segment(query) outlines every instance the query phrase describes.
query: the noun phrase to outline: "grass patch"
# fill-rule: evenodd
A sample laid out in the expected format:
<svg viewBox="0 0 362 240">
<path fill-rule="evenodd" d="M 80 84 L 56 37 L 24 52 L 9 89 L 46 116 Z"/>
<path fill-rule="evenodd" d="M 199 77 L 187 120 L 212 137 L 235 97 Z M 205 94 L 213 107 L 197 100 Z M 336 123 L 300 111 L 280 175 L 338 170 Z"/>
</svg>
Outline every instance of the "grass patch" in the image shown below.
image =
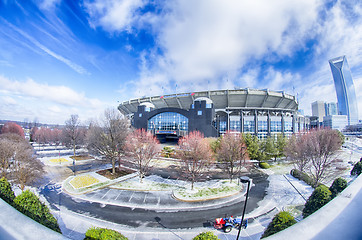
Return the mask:
<svg viewBox="0 0 362 240">
<path fill-rule="evenodd" d="M 54 163 L 62 163 L 69 162 L 67 159 L 63 158 L 53 158 L 55 159 L 50 159 L 49 162 Z"/>
<path fill-rule="evenodd" d="M 73 187 L 73 188 L 77 189 L 87 187 L 100 182 L 99 181 L 99 180 L 89 175 L 80 175 L 82 176 L 77 176 L 74 178 L 69 182 Z"/>
</svg>

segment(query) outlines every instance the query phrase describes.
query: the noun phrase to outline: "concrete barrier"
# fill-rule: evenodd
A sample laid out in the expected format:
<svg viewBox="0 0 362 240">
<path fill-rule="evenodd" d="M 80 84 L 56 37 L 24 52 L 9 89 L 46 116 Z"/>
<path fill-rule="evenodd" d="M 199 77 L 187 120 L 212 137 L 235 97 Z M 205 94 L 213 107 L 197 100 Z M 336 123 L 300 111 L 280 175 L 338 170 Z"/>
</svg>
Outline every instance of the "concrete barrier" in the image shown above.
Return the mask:
<svg viewBox="0 0 362 240">
<path fill-rule="evenodd" d="M 21 213 L 0 198 L 0 239 L 15 240 L 27 239 L 34 240 L 44 239 L 51 240 L 61 240 L 70 239 L 42 225 Z"/>
<path fill-rule="evenodd" d="M 358 240 L 362 239 L 362 230 L 361 226 L 362 220 L 362 173 L 358 178 L 353 181 L 347 188 L 331 201 L 316 212 L 294 225 L 282 231 L 268 237 L 264 240 L 279 240 L 283 239 L 304 240 L 310 239 L 317 240 L 323 239 L 334 240 L 346 239 L 351 240 Z"/>
</svg>

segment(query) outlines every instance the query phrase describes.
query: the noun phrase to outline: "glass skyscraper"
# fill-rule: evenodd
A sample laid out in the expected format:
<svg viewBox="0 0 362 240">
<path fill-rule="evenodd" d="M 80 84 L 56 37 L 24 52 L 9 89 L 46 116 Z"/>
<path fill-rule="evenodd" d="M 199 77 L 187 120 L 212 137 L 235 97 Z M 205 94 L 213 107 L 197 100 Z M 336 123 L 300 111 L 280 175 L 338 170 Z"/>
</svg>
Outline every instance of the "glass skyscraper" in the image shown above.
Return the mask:
<svg viewBox="0 0 362 240">
<path fill-rule="evenodd" d="M 358 123 L 358 109 L 356 95 L 351 73 L 347 60 L 345 56 L 341 56 L 330 60 L 329 61 L 335 85 L 338 103 L 338 107 L 339 115 L 348 115 L 348 125 L 353 125 Z"/>
</svg>

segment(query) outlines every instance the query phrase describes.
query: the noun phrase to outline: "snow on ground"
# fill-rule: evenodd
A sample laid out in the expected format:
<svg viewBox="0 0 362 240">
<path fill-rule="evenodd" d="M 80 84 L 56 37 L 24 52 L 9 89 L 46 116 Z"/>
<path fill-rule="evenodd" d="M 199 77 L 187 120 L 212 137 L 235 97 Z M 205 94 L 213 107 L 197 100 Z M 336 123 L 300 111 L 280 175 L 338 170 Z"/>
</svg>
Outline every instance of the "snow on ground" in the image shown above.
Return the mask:
<svg viewBox="0 0 362 240">
<path fill-rule="evenodd" d="M 204 182 L 195 182 L 193 191 L 191 188 L 191 183 L 187 181 L 166 179 L 156 175 L 152 175 L 144 178 L 141 183 L 139 178 L 134 178 L 124 181 L 112 186 L 112 188 L 135 191 L 172 191 L 173 196 L 180 200 L 185 201 L 193 201 L 200 200 L 202 201 L 230 196 L 238 193 L 242 190 L 242 186 L 238 185 L 236 181 L 230 183 L 229 180 L 212 180 Z"/>
<path fill-rule="evenodd" d="M 254 217 L 260 215 L 269 211 L 275 208 L 279 209 L 281 211 L 288 206 L 304 205 L 305 201 L 301 195 L 296 191 L 286 178 L 288 178 L 292 183 L 298 190 L 306 199 L 310 196 L 314 189 L 302 181 L 296 179 L 290 175 L 270 175 L 268 178 L 269 182 L 269 186 L 266 191 L 267 193 L 264 199 L 258 203 L 259 207 L 247 215 L 250 217 Z"/>
</svg>

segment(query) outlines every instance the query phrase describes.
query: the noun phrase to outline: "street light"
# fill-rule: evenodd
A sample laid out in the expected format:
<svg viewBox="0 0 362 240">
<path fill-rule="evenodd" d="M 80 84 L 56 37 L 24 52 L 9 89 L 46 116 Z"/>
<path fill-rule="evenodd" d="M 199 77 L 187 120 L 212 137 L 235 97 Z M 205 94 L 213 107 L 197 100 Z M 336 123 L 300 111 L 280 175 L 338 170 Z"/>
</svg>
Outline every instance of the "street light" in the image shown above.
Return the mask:
<svg viewBox="0 0 362 240">
<path fill-rule="evenodd" d="M 246 200 L 245 198 L 244 208 L 243 210 L 241 222 L 240 222 L 238 234 L 236 240 L 240 239 L 239 238 L 240 233 L 241 229 L 244 219 L 244 218 L 247 202 L 249 192 L 250 184 L 250 178 L 246 176 L 243 176 L 239 178 L 240 180 L 240 182 L 244 183 L 248 183 L 247 187 Z"/>
</svg>

